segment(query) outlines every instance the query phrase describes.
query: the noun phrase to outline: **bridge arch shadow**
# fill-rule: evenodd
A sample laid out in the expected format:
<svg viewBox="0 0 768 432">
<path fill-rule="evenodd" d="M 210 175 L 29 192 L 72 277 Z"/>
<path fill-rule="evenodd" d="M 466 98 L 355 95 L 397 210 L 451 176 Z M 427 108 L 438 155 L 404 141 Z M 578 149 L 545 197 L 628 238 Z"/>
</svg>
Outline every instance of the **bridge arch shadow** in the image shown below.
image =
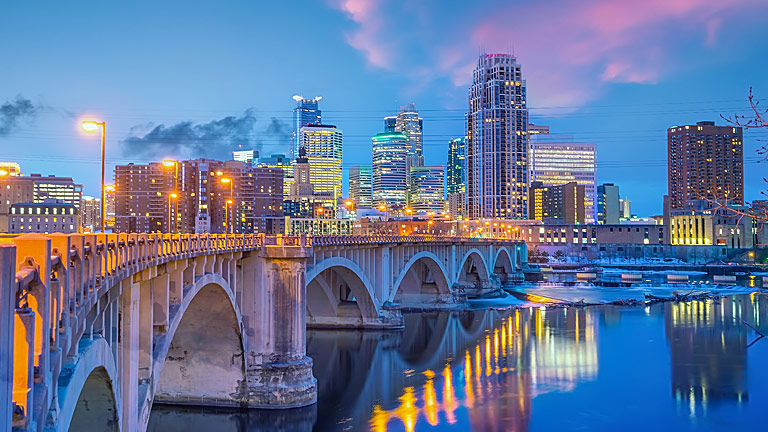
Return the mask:
<svg viewBox="0 0 768 432">
<path fill-rule="evenodd" d="M 478 249 L 473 248 L 466 252 L 461 260 L 454 279 L 456 283 L 469 289 L 479 290 L 491 282 L 488 267 L 482 254 Z"/>
<path fill-rule="evenodd" d="M 393 286 L 390 301 L 406 306 L 411 305 L 423 305 L 429 303 L 453 303 L 450 278 L 446 269 L 438 257 L 432 253 L 424 251 L 416 254 L 408 260 Z"/>
<path fill-rule="evenodd" d="M 160 403 L 218 406 L 237 406 L 245 383 L 245 362 L 241 328 L 241 315 L 229 291 L 224 288 L 227 284 L 219 275 L 206 275 L 194 285 L 197 289 L 187 294 L 172 320 L 168 334 L 157 343 L 154 371 L 155 383 L 154 401 Z"/>
<path fill-rule="evenodd" d="M 509 250 L 505 247 L 501 247 L 496 252 L 493 265 L 493 273 L 499 277 L 502 283 L 509 281 L 511 276 L 515 273 L 515 265 Z"/>
<path fill-rule="evenodd" d="M 307 321 L 310 326 L 317 327 L 331 326 L 336 327 L 362 327 L 372 325 L 380 321 L 380 311 L 371 293 L 372 285 L 368 278 L 359 266 L 352 261 L 341 257 L 332 257 L 324 260 L 314 266 L 307 274 Z"/>
<path fill-rule="evenodd" d="M 61 404 L 59 413 L 58 430 L 79 431 L 83 430 L 116 431 L 120 429 L 119 422 L 121 418 L 120 403 L 116 396 L 114 386 L 116 371 L 111 349 L 103 338 L 98 337 L 94 339 L 82 341 L 78 362 L 62 372 L 60 376 L 59 399 Z"/>
</svg>

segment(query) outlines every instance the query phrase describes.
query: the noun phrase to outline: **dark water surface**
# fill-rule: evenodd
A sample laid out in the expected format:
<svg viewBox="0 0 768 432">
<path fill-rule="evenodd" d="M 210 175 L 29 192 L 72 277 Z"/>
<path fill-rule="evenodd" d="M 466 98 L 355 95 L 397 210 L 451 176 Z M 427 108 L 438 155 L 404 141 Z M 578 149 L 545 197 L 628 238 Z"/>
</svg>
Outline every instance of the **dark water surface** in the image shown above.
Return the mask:
<svg viewBox="0 0 768 432">
<path fill-rule="evenodd" d="M 740 295 L 721 299 L 630 308 L 608 306 L 562 309 L 547 308 L 406 314 L 406 329 L 399 332 L 309 331 L 307 352 L 314 360 L 314 371 L 319 387 L 319 404 L 305 409 L 239 412 L 155 406 L 150 417 L 149 431 L 334 431 L 338 430 L 411 431 L 467 430 L 478 431 L 563 431 L 568 430 L 687 431 L 766 430 L 768 403 L 768 338 L 756 341 L 759 335 L 743 322 L 747 322 L 768 335 L 768 296 Z"/>
</svg>

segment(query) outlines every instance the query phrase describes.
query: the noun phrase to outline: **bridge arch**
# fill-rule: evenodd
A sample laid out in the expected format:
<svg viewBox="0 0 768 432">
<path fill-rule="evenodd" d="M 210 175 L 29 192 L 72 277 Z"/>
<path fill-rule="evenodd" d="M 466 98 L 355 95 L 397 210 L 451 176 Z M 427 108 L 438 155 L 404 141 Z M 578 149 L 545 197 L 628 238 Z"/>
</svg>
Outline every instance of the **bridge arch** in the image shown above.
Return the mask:
<svg viewBox="0 0 768 432">
<path fill-rule="evenodd" d="M 112 351 L 106 340 L 100 337 L 96 337 L 92 340 L 82 340 L 81 346 L 86 345 L 85 349 L 79 353 L 78 361 L 73 365 L 65 367 L 60 374 L 58 398 L 60 406 L 56 431 L 102 430 L 107 431 L 120 431 L 121 404 L 115 391 L 116 375 L 116 368 Z"/>
<path fill-rule="evenodd" d="M 206 274 L 199 278 L 183 299 L 169 326 L 168 333 L 158 340 L 154 354 L 154 401 L 165 403 L 237 406 L 245 383 L 245 359 L 242 335 L 242 317 L 229 285 L 220 275 Z"/>
<path fill-rule="evenodd" d="M 307 273 L 307 307 L 308 323 L 319 326 L 336 323 L 340 320 L 351 326 L 356 326 L 377 321 L 380 316 L 380 310 L 371 292 L 373 287 L 368 277 L 358 264 L 344 257 L 329 257 L 314 265 Z"/>
<path fill-rule="evenodd" d="M 477 248 L 473 248 L 468 250 L 459 262 L 454 279 L 456 283 L 470 284 L 488 282 L 490 281 L 488 266 L 482 254 Z"/>
<path fill-rule="evenodd" d="M 500 276 L 502 281 L 504 281 L 515 272 L 515 267 L 514 252 L 511 253 L 506 247 L 500 247 L 496 252 L 493 261 L 493 265 L 492 269 L 494 273 Z"/>
<path fill-rule="evenodd" d="M 407 302 L 415 297 L 432 297 L 436 300 L 443 296 L 451 296 L 450 276 L 440 259 L 434 253 L 423 251 L 412 256 L 403 267 L 393 286 L 389 301 L 398 303 Z"/>
</svg>

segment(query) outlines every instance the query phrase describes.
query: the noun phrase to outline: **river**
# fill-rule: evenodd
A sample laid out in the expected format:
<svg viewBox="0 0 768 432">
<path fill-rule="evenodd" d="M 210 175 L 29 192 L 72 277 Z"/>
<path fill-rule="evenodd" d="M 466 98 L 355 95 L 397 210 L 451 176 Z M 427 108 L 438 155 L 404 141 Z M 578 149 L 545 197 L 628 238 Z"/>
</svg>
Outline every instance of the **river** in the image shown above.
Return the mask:
<svg viewBox="0 0 768 432">
<path fill-rule="evenodd" d="M 318 404 L 304 409 L 245 412 L 155 405 L 150 418 L 149 431 L 447 431 L 543 431 L 562 430 L 633 431 L 664 430 L 687 431 L 764 430 L 767 424 L 763 413 L 768 405 L 768 338 L 761 339 L 745 322 L 768 335 L 768 296 L 736 295 L 714 300 L 656 304 L 644 307 L 597 306 L 582 308 L 543 308 L 407 313 L 403 332 L 319 331 L 308 332 L 308 353 L 314 360 L 314 373 L 318 380 Z"/>
</svg>

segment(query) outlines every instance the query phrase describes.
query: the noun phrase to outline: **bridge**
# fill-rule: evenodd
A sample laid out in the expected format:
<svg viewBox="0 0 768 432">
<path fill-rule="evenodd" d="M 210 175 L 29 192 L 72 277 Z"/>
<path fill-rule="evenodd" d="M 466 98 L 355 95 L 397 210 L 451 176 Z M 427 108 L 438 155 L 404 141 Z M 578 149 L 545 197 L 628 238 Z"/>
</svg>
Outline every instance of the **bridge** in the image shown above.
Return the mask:
<svg viewBox="0 0 768 432">
<path fill-rule="evenodd" d="M 0 424 L 7 430 L 145 430 L 153 403 L 262 408 L 290 408 L 315 404 L 317 396 L 316 381 L 312 374 L 312 361 L 306 354 L 306 325 L 323 327 L 400 328 L 404 325 L 400 310 L 406 308 L 441 309 L 461 307 L 469 296 L 490 292 L 516 277 L 526 258 L 525 245 L 507 240 L 406 236 L 271 237 L 259 235 L 78 234 L 28 235 L 0 238 L 0 308 L 7 312 L 0 315 L 0 368 Z"/>
</svg>

